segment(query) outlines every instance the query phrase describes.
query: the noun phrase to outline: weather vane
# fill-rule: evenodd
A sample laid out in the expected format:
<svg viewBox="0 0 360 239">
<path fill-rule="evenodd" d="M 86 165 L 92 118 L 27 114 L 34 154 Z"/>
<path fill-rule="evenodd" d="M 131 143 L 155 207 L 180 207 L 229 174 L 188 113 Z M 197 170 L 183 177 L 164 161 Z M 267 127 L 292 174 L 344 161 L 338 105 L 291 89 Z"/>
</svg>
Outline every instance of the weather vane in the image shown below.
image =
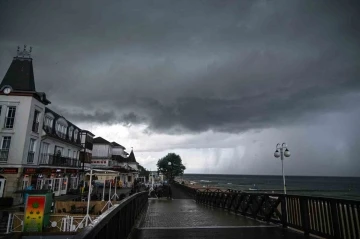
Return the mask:
<svg viewBox="0 0 360 239">
<path fill-rule="evenodd" d="M 20 51 L 20 47 L 18 45 L 17 52 L 17 57 L 26 58 L 31 58 L 32 47 L 31 46 L 29 50 L 25 49 L 27 48 L 27 45 L 24 45 L 24 47 L 23 51 Z"/>
</svg>

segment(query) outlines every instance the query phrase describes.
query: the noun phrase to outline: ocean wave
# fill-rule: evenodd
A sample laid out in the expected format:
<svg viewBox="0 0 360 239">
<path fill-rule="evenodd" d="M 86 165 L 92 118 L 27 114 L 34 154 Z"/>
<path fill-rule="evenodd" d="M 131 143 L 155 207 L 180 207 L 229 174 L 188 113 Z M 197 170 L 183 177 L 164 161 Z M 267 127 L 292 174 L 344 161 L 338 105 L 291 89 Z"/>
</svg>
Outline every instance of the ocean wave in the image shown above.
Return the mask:
<svg viewBox="0 0 360 239">
<path fill-rule="evenodd" d="M 213 181 L 208 180 L 200 180 L 200 182 L 202 182 L 209 183 Z"/>
</svg>

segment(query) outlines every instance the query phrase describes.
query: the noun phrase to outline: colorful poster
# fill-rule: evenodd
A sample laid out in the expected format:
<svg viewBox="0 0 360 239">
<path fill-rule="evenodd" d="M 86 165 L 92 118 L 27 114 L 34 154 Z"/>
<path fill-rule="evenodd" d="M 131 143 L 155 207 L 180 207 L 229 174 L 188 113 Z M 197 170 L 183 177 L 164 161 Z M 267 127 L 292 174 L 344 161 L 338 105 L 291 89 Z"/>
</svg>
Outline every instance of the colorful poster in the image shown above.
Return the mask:
<svg viewBox="0 0 360 239">
<path fill-rule="evenodd" d="M 42 232 L 43 222 L 46 198 L 45 196 L 41 196 L 29 195 L 27 199 L 25 215 L 24 216 L 24 225 L 23 232 Z"/>
</svg>

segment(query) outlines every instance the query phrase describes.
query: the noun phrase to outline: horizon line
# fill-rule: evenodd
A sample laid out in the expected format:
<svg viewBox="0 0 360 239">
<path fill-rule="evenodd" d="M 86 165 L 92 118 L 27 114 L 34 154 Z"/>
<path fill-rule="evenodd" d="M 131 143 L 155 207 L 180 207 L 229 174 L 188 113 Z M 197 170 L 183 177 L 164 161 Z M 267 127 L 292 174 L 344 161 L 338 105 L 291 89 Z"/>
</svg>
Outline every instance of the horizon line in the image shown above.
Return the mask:
<svg viewBox="0 0 360 239">
<path fill-rule="evenodd" d="M 241 176 L 282 176 L 281 174 L 277 175 L 265 174 L 230 174 L 212 173 L 184 173 L 183 175 L 187 174 L 191 174 L 208 175 L 224 175 Z M 289 176 L 294 177 L 335 177 L 352 178 L 360 178 L 360 176 L 343 176 L 321 175 L 285 175 L 285 177 Z"/>
</svg>

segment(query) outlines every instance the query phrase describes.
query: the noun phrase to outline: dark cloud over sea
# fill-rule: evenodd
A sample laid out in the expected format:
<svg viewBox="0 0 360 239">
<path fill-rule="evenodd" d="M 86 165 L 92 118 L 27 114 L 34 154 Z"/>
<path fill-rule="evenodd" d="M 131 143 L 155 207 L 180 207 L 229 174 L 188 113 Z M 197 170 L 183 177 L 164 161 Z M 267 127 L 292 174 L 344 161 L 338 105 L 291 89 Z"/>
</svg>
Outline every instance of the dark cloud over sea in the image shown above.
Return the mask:
<svg viewBox="0 0 360 239">
<path fill-rule="evenodd" d="M 143 124 L 147 126 L 146 132 L 177 135 L 185 134 L 196 134 L 208 131 L 234 133 L 285 127 L 301 127 L 305 131 L 319 119 L 333 113 L 341 115 L 342 120 L 359 116 L 360 87 L 360 5 L 355 1 L 270 1 L 266 0 L 252 1 L 97 1 L 0 1 L 0 75 L 4 75 L 16 50 L 17 45 L 32 45 L 37 89 L 46 92 L 53 103 L 52 107 L 70 119 L 79 122 L 113 125 L 118 123 L 128 126 Z M 351 123 L 341 129 L 345 139 L 357 138 L 358 129 L 351 130 L 357 123 L 349 119 Z"/>
</svg>

